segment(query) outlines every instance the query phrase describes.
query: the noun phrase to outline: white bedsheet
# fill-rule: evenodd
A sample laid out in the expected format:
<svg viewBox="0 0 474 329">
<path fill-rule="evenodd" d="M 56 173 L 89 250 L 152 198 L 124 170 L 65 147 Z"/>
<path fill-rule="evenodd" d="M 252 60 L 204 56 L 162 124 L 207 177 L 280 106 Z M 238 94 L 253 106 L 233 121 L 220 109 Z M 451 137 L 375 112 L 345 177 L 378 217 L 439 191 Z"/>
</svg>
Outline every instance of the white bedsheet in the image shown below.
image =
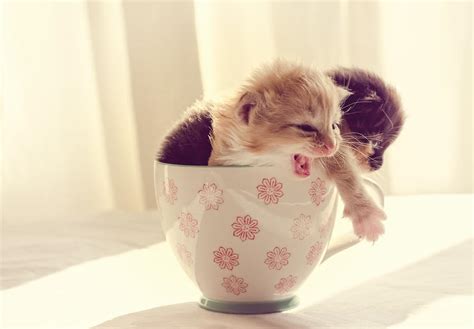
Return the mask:
<svg viewBox="0 0 474 329">
<path fill-rule="evenodd" d="M 1 313 L 1 328 L 294 328 L 472 328 L 473 289 L 472 284 L 473 195 L 438 195 L 431 196 L 388 197 L 385 204 L 390 218 L 386 223 L 387 234 L 374 245 L 363 242 L 331 258 L 313 273 L 300 292 L 302 303 L 297 309 L 279 314 L 243 316 L 214 313 L 200 309 L 196 303 L 199 293 L 180 269 L 163 239 L 156 213 L 130 214 L 115 212 L 87 218 L 37 221 L 30 223 L 7 223 L 3 226 L 1 272 L 2 276 Z M 342 231 L 348 228 L 347 223 L 340 220 L 338 230 Z"/>
</svg>

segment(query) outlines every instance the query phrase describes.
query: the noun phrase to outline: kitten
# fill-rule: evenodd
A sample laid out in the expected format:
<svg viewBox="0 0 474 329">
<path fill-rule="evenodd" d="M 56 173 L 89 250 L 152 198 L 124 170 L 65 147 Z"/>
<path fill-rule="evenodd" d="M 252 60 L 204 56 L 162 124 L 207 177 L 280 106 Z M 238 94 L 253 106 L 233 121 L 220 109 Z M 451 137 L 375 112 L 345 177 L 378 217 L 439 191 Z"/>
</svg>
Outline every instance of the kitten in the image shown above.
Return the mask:
<svg viewBox="0 0 474 329">
<path fill-rule="evenodd" d="M 361 168 L 366 171 L 376 171 L 382 166 L 384 153 L 399 135 L 405 120 L 405 115 L 402 109 L 399 96 L 394 88 L 386 83 L 376 74 L 358 68 L 339 68 L 326 73 L 333 79 L 336 84 L 345 88 L 351 93 L 343 102 L 341 106 L 343 112 L 342 131 L 343 138 L 354 150 L 354 154 Z"/>
<path fill-rule="evenodd" d="M 282 165 L 293 171 L 297 177 L 309 177 L 313 163 L 319 164 L 326 168 L 330 177 L 334 179 L 345 205 L 345 215 L 351 218 L 355 233 L 374 242 L 384 230 L 381 220 L 385 219 L 385 214 L 372 200 L 363 186 L 350 146 L 342 142 L 339 127 L 341 116 L 340 103 L 347 95 L 347 91 L 335 85 L 329 77 L 319 72 L 303 66 L 277 60 L 271 65 L 265 66 L 255 72 L 234 98 L 215 106 L 211 113 L 213 134 L 211 155 L 209 159 L 209 165 L 249 165 L 253 166 L 270 165 Z"/>
<path fill-rule="evenodd" d="M 187 165 L 208 165 L 209 158 L 211 154 L 212 148 L 210 138 L 212 138 L 212 121 L 211 112 L 213 108 L 213 104 L 209 102 L 197 101 L 184 113 L 183 118 L 169 131 L 161 144 L 160 148 L 156 157 L 158 161 L 165 163 Z"/>
<path fill-rule="evenodd" d="M 312 158 L 333 156 L 340 144 L 339 124 L 341 117 L 340 102 L 348 93 L 343 89 L 338 87 L 327 77 L 317 71 L 301 66 L 282 61 L 277 61 L 270 65 L 264 66 L 255 72 L 237 94 L 236 98 L 216 106 L 212 113 L 213 127 L 212 152 L 208 165 L 242 165 L 255 166 L 274 165 L 291 167 L 296 176 L 305 177 L 311 172 Z"/>
</svg>

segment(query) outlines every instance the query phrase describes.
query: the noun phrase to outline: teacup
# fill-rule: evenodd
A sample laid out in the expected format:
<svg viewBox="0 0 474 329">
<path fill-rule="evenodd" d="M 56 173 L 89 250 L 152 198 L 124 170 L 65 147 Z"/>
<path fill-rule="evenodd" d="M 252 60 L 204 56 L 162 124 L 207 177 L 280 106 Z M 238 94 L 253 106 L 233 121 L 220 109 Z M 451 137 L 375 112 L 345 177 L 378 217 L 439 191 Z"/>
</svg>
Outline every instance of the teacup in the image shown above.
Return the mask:
<svg viewBox="0 0 474 329">
<path fill-rule="evenodd" d="M 310 177 L 302 181 L 284 170 L 276 167 L 219 167 L 174 165 L 155 162 L 155 188 L 162 226 L 166 239 L 184 270 L 197 286 L 203 295 L 200 301 L 202 307 L 215 311 L 233 313 L 262 313 L 284 311 L 297 305 L 296 292 L 314 269 L 322 260 L 327 250 L 335 222 L 338 194 L 334 184 L 321 168 L 314 167 Z"/>
</svg>

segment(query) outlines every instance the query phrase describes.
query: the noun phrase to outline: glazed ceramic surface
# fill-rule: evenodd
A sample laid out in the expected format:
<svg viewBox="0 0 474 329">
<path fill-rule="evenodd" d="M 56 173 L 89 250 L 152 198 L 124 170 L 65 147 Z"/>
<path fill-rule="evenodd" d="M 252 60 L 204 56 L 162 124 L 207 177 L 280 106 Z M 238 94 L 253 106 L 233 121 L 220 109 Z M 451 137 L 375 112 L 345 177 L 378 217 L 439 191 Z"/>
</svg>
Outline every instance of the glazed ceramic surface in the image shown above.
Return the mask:
<svg viewBox="0 0 474 329">
<path fill-rule="evenodd" d="M 262 302 L 284 300 L 292 296 L 322 259 L 327 248 L 334 224 L 337 201 L 337 194 L 334 185 L 321 170 L 315 169 L 309 178 L 302 180 L 278 168 L 268 167 L 209 167 L 169 165 L 155 162 L 155 188 L 163 228 L 168 242 L 184 270 L 206 298 L 216 301 L 233 302 Z"/>
</svg>

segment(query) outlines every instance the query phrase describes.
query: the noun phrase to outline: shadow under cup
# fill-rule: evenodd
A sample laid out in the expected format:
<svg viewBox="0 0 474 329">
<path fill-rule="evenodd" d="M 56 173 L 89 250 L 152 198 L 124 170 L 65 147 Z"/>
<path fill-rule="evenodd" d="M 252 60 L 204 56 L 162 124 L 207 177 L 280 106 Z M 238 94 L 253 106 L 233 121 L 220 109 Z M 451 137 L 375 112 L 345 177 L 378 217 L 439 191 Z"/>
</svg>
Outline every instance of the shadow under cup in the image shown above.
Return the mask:
<svg viewBox="0 0 474 329">
<path fill-rule="evenodd" d="M 296 292 L 325 255 L 334 225 L 338 195 L 334 184 L 321 168 L 314 168 L 311 176 L 302 180 L 280 168 L 272 167 L 221 167 L 173 165 L 155 162 L 155 190 L 163 229 L 166 239 L 183 269 L 203 294 L 199 304 L 204 308 L 220 312 L 237 313 L 263 313 L 283 311 L 297 305 Z"/>
</svg>

